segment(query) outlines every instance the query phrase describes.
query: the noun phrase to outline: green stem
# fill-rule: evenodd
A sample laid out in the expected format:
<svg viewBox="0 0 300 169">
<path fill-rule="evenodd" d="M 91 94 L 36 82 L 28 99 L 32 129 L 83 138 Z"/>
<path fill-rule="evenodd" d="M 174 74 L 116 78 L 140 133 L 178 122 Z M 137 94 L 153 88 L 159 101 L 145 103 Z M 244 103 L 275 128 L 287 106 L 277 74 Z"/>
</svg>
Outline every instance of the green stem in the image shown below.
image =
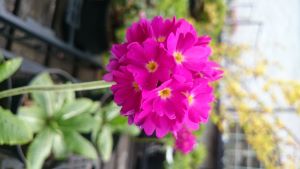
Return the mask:
<svg viewBox="0 0 300 169">
<path fill-rule="evenodd" d="M 107 88 L 114 84 L 113 83 L 102 81 L 94 81 L 90 82 L 87 82 L 70 84 L 66 84 L 50 85 L 46 86 L 40 85 L 31 86 L 27 86 L 16 88 L 11 89 L 0 92 L 0 99 L 3 98 L 17 95 L 26 94 L 31 92 L 42 91 L 61 91 L 66 90 L 79 91 L 90 90 L 106 88 Z"/>
</svg>

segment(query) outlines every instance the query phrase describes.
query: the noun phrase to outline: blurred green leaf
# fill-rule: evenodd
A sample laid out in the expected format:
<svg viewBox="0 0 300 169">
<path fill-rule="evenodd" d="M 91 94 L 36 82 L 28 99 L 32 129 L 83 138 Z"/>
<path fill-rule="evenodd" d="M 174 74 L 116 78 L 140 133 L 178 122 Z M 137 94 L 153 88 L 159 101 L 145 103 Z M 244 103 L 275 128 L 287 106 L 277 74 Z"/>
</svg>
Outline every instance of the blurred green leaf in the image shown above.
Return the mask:
<svg viewBox="0 0 300 169">
<path fill-rule="evenodd" d="M 93 102 L 91 106 L 88 111 L 91 113 L 97 113 L 95 112 L 100 111 L 101 107 L 101 106 L 100 102 Z"/>
<path fill-rule="evenodd" d="M 77 130 L 75 131 L 86 133 L 91 131 L 94 127 L 95 123 L 95 119 L 89 114 L 82 114 L 68 119 L 66 120 L 60 120 L 58 121 L 58 125 L 64 130 Z"/>
<path fill-rule="evenodd" d="M 101 117 L 100 113 L 94 115 L 95 124 L 93 129 L 92 130 L 92 134 L 91 136 L 92 142 L 96 143 L 97 142 L 97 138 L 103 122 L 102 115 Z"/>
<path fill-rule="evenodd" d="M 52 147 L 54 156 L 56 159 L 64 159 L 68 157 L 66 156 L 68 156 L 70 152 L 68 151 L 67 146 L 64 140 L 64 136 L 63 133 L 58 133 L 57 131 L 54 135 L 53 139 L 53 143 Z"/>
<path fill-rule="evenodd" d="M 61 115 L 61 119 L 65 119 L 63 120 L 69 119 L 75 116 L 79 115 L 88 111 L 91 107 L 93 103 L 91 100 L 85 98 L 81 98 L 76 100 L 75 100 L 71 103 L 67 104 L 64 106 L 63 107 L 59 114 Z"/>
<path fill-rule="evenodd" d="M 0 61 L 0 82 L 1 82 L 8 78 L 14 73 L 15 73 L 20 66 L 22 62 L 22 58 L 15 58 L 11 59 L 2 63 Z"/>
<path fill-rule="evenodd" d="M 68 91 L 65 91 L 62 93 L 64 96 L 65 101 L 64 99 L 65 102 L 63 103 L 67 104 L 73 102 L 76 98 L 75 92 L 71 90 L 66 90 Z"/>
<path fill-rule="evenodd" d="M 57 98 L 55 98 L 54 92 L 34 92 L 31 94 L 35 103 L 39 106 L 47 113 L 48 117 L 50 117 L 54 114 L 55 108 L 55 102 Z M 50 75 L 47 73 L 43 73 L 39 75 L 32 81 L 31 85 L 53 85 L 53 81 L 51 79 Z"/>
<path fill-rule="evenodd" d="M 118 116 L 111 121 L 110 122 L 109 124 L 114 132 L 117 132 L 130 135 L 133 136 L 135 136 L 139 134 L 140 133 L 140 129 L 134 125 L 129 125 L 128 122 L 127 118 L 120 115 Z"/>
<path fill-rule="evenodd" d="M 27 123 L 33 132 L 37 132 L 41 130 L 45 126 L 46 112 L 45 112 L 37 106 L 33 105 L 31 106 L 26 107 L 24 106 L 19 108 L 18 113 L 18 117 Z"/>
<path fill-rule="evenodd" d="M 53 105 L 54 105 L 54 109 L 53 107 L 55 113 L 59 112 L 65 104 L 69 104 L 73 102 L 75 99 L 75 92 L 73 91 L 58 91 L 60 92 L 55 92 L 53 93 L 55 98 L 56 98 L 56 99 Z"/>
<path fill-rule="evenodd" d="M 177 151 L 175 152 L 174 159 L 172 163 L 165 162 L 166 167 L 164 168 L 169 169 L 192 169 L 199 168 L 202 163 L 204 162 L 207 152 L 205 145 L 201 144 L 199 144 L 193 151 L 188 154 L 182 154 L 182 153 Z"/>
<path fill-rule="evenodd" d="M 106 121 L 110 121 L 116 117 L 120 114 L 120 107 L 115 104 L 114 102 L 110 102 L 107 106 L 103 107 L 103 111 L 101 112 L 99 113 L 103 114 L 104 111 L 104 113 Z"/>
<path fill-rule="evenodd" d="M 65 133 L 64 131 L 65 141 L 65 142 L 69 149 L 73 152 L 79 155 L 85 156 L 85 157 L 93 159 L 97 159 L 97 154 L 96 150 L 92 144 L 86 139 L 76 132 L 72 131 L 66 131 Z"/>
<path fill-rule="evenodd" d="M 113 143 L 113 139 L 112 132 L 110 128 L 106 126 L 103 126 L 98 136 L 97 141 L 97 147 L 103 160 L 104 161 L 108 161 L 110 158 L 112 153 Z"/>
<path fill-rule="evenodd" d="M 23 144 L 28 142 L 32 139 L 33 135 L 33 134 L 28 125 L 23 122 L 23 121 L 19 119 L 8 110 L 2 109 L 0 106 L 0 145 L 3 144 L 7 144 L 11 145 L 18 144 Z"/>
<path fill-rule="evenodd" d="M 16 72 L 21 65 L 22 61 L 22 58 L 15 58 L 11 59 L 2 63 L 0 63 L 0 82 L 1 82 L 6 79 L 8 78 Z"/>
<path fill-rule="evenodd" d="M 29 169 L 41 169 L 45 160 L 49 155 L 51 153 L 51 149 L 53 140 L 53 134 L 50 129 L 46 128 L 38 134 L 30 145 L 27 154 L 27 161 L 26 168 Z"/>
</svg>

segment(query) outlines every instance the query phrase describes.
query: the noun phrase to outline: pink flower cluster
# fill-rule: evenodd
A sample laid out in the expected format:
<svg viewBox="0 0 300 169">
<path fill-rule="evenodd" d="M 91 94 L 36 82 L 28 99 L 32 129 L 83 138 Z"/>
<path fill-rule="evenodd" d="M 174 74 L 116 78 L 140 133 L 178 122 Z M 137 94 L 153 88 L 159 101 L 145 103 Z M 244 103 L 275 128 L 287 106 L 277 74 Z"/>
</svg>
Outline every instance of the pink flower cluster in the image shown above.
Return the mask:
<svg viewBox="0 0 300 169">
<path fill-rule="evenodd" d="M 222 77 L 222 71 L 216 63 L 209 60 L 211 53 L 211 49 L 208 45 L 211 39 L 207 36 L 198 37 L 196 32 L 192 25 L 183 19 L 178 20 L 174 17 L 173 19 L 166 19 L 158 16 L 150 20 L 142 19 L 127 29 L 126 36 L 126 42 L 121 44 L 116 44 L 111 48 L 112 56 L 107 67 L 108 73 L 103 77 L 107 81 L 114 81 L 115 83 L 111 88 L 114 95 L 114 100 L 118 105 L 122 107 L 121 114 L 128 117 L 129 122 L 141 127 L 147 135 L 152 135 L 155 131 L 157 138 L 163 138 L 167 133 L 172 133 L 176 139 L 176 147 L 184 153 L 191 151 L 196 141 L 191 132 L 199 128 L 199 124 L 207 121 L 211 108 L 210 104 L 214 99 L 213 90 L 209 83 Z"/>
</svg>

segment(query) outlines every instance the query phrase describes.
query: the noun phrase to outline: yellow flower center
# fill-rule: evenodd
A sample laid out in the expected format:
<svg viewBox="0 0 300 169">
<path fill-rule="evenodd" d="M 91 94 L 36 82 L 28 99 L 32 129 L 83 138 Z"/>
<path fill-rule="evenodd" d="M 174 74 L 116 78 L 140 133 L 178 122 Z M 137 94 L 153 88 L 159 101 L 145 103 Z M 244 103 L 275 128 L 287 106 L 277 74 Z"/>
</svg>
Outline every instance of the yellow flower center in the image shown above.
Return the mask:
<svg viewBox="0 0 300 169">
<path fill-rule="evenodd" d="M 151 73 L 155 72 L 157 70 L 158 66 L 158 64 L 154 61 L 149 61 L 146 65 L 147 70 Z"/>
<path fill-rule="evenodd" d="M 158 94 L 161 98 L 162 99 L 167 99 L 171 97 L 171 89 L 167 87 L 163 89 L 158 92 Z"/>
<path fill-rule="evenodd" d="M 163 43 L 166 39 L 166 37 L 164 36 L 160 36 L 157 38 L 157 42 Z"/>
<path fill-rule="evenodd" d="M 181 64 L 183 62 L 184 58 L 184 57 L 181 52 L 177 52 L 176 50 L 173 54 L 175 60 L 177 64 Z"/>
<path fill-rule="evenodd" d="M 193 94 L 192 96 L 190 93 L 187 97 L 188 97 L 188 103 L 189 105 L 193 104 L 194 100 Z"/>
<path fill-rule="evenodd" d="M 140 89 L 137 83 L 134 81 L 132 84 L 133 87 L 136 92 L 140 91 Z"/>
</svg>

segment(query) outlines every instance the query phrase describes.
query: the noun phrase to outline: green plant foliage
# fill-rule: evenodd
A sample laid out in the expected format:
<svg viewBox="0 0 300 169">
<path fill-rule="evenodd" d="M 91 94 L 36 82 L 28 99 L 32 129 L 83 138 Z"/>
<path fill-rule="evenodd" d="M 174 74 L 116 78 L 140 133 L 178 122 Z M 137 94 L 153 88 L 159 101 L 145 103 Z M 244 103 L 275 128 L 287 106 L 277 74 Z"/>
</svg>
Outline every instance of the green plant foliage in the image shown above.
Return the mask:
<svg viewBox="0 0 300 169">
<path fill-rule="evenodd" d="M 60 118 L 64 120 L 68 120 L 69 119 L 77 116 L 80 115 L 89 110 L 89 109 L 92 105 L 92 101 L 89 99 L 83 98 L 79 98 L 81 99 L 74 100 L 74 101 L 64 105 L 61 110 L 60 113 L 61 113 L 61 117 Z"/>
<path fill-rule="evenodd" d="M 158 12 L 152 12 L 156 15 L 161 15 L 165 17 L 171 17 L 175 16 L 178 18 L 183 18 L 188 16 L 188 0 L 175 0 L 177 1 L 171 0 L 157 0 L 154 2 L 155 6 L 154 10 Z"/>
<path fill-rule="evenodd" d="M 29 105 L 19 108 L 18 113 L 18 117 L 28 124 L 30 125 L 31 130 L 37 134 L 30 145 L 27 154 L 27 158 L 28 160 L 27 165 L 29 169 L 37 169 L 41 168 L 43 163 L 48 156 L 52 153 L 56 159 L 63 159 L 72 154 L 77 154 L 88 158 L 95 159 L 97 158 L 97 152 L 92 144 L 79 133 L 88 133 L 93 129 L 96 121 L 94 119 L 92 115 L 99 107 L 97 104 L 90 100 L 85 98 L 75 99 L 75 95 L 73 91 L 47 92 L 38 91 L 31 94 L 32 99 Z M 43 73 L 35 78 L 31 84 L 32 85 L 46 85 L 50 86 L 54 84 L 49 74 Z M 37 153 L 41 151 L 40 155 Z"/>
<path fill-rule="evenodd" d="M 127 134 L 133 136 L 137 136 L 140 132 L 140 131 L 137 127 L 132 125 L 128 126 L 127 118 L 124 117 L 119 115 L 120 109 L 119 107 L 112 102 L 107 105 L 101 108 L 99 112 L 95 114 L 96 124 L 94 127 L 92 134 L 92 138 L 93 142 L 97 145 L 98 150 L 103 160 L 104 161 L 108 161 L 110 158 L 112 152 L 113 146 L 113 134 Z"/>
<path fill-rule="evenodd" d="M 204 0 L 204 8 L 203 12 L 199 13 L 199 20 L 198 18 L 195 25 L 198 29 L 197 30 L 202 34 L 207 34 L 211 36 L 214 40 L 217 40 L 218 37 L 221 33 L 224 25 L 226 13 L 226 6 L 224 1 L 222 0 Z"/>
<path fill-rule="evenodd" d="M 18 113 L 18 117 L 24 121 L 29 125 L 32 131 L 36 133 L 37 132 L 41 130 L 45 127 L 46 123 L 46 121 L 42 119 L 46 119 L 47 117 L 47 116 L 44 111 L 40 107 L 33 105 L 34 106 L 27 107 L 23 107 L 19 108 Z"/>
<path fill-rule="evenodd" d="M 22 62 L 22 58 L 14 58 L 12 59 L 11 59 L 7 61 L 0 61 L 0 82 L 1 82 L 8 78 L 15 73 L 20 66 Z M 0 55 L 2 56 L 1 53 Z"/>
<path fill-rule="evenodd" d="M 39 132 L 33 141 L 30 145 L 28 150 L 27 157 L 26 168 L 29 169 L 38 169 L 42 168 L 43 164 L 43 161 L 47 158 L 51 151 L 52 144 L 53 138 L 53 134 L 52 134 L 50 129 L 46 128 Z"/>
<path fill-rule="evenodd" d="M 75 131 L 64 131 L 64 136 L 66 144 L 69 150 L 75 153 L 91 159 L 97 159 L 97 152 L 93 145 L 86 139 L 77 132 Z"/>
<path fill-rule="evenodd" d="M 113 139 L 112 132 L 110 128 L 106 126 L 105 126 L 99 131 L 97 139 L 97 147 L 103 160 L 104 161 L 108 161 L 110 159 L 112 151 L 113 145 Z"/>
<path fill-rule="evenodd" d="M 28 125 L 21 120 L 19 119 L 8 110 L 2 109 L 0 106 L 0 145 L 5 144 L 13 145 L 18 144 L 23 144 L 28 142 L 32 139 L 33 135 Z"/>
<path fill-rule="evenodd" d="M 204 160 L 206 156 L 206 148 L 203 144 L 199 144 L 196 149 L 189 154 L 187 155 L 181 154 L 183 153 L 176 152 L 174 157 L 174 161 L 171 163 L 169 163 L 165 162 L 165 168 L 168 169 L 194 169 L 199 168 L 199 167 L 202 163 Z"/>
<path fill-rule="evenodd" d="M 43 113 L 47 116 L 52 116 L 55 112 L 55 108 L 61 106 L 61 105 L 61 101 L 57 102 L 55 101 L 57 101 L 54 95 L 56 94 L 53 92 L 34 92 L 32 93 L 31 94 L 31 98 L 32 97 L 36 105 L 37 106 L 45 112 Z M 53 81 L 51 79 L 50 75 L 46 73 L 43 73 L 35 78 L 32 82 L 31 84 L 32 86 L 41 85 L 54 85 Z M 60 104 L 60 105 L 53 105 L 55 104 Z"/>
</svg>

